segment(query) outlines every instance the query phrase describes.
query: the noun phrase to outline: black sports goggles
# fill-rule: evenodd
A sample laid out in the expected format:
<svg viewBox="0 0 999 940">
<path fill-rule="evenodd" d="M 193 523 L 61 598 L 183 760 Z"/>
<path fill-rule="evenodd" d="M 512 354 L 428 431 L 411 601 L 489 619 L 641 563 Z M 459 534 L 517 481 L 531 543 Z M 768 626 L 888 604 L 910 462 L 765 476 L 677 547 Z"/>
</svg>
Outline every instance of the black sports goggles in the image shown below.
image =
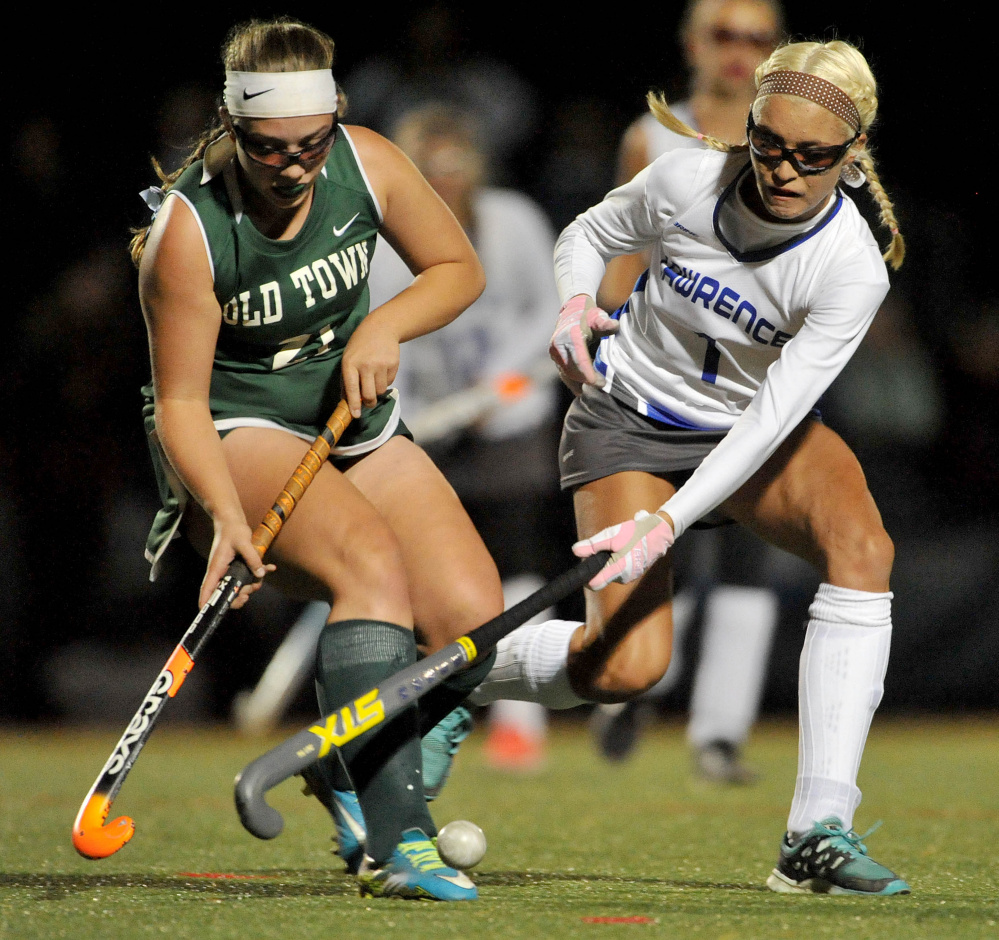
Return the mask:
<svg viewBox="0 0 999 940">
<path fill-rule="evenodd" d="M 841 145 L 800 149 L 792 149 L 784 147 L 782 142 L 764 130 L 757 127 L 750 112 L 747 124 L 747 138 L 751 152 L 762 163 L 770 169 L 774 169 L 785 161 L 789 162 L 799 175 L 814 175 L 827 172 L 841 160 L 860 135 L 859 129 L 852 138 Z"/>
<path fill-rule="evenodd" d="M 312 164 L 325 157 L 331 149 L 335 141 L 338 128 L 338 119 L 334 117 L 332 128 L 322 139 L 299 151 L 293 152 L 272 148 L 253 141 L 238 124 L 232 125 L 238 141 L 250 159 L 259 164 L 276 169 L 285 169 L 293 163 L 304 165 Z"/>
</svg>

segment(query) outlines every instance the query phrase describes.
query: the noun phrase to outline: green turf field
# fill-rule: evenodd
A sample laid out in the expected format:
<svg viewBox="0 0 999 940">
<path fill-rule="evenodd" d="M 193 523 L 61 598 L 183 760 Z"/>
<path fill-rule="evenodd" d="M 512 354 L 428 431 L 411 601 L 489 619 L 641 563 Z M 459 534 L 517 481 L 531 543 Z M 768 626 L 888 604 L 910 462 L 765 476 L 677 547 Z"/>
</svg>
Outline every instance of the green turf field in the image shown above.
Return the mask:
<svg viewBox="0 0 999 940">
<path fill-rule="evenodd" d="M 433 938 L 692 937 L 719 940 L 750 938 L 999 938 L 999 718 L 875 722 L 860 782 L 866 795 L 856 823 L 861 830 L 883 818 L 886 824 L 867 841 L 872 854 L 910 880 L 912 896 L 889 899 L 778 896 L 764 888 L 793 788 L 797 734 L 790 724 L 763 725 L 752 740 L 748 755 L 764 776 L 753 789 L 723 789 L 690 781 L 682 728 L 662 727 L 645 738 L 635 760 L 610 766 L 594 756 L 583 724 L 561 722 L 554 728 L 548 770 L 527 780 L 499 776 L 480 766 L 478 732 L 463 745 L 452 782 L 436 806 L 437 823 L 470 817 L 486 830 L 490 851 L 475 874 L 481 900 L 468 904 L 362 900 L 330 851 L 330 825 L 317 802 L 303 798 L 291 780 L 272 792 L 272 801 L 286 816 L 284 835 L 261 843 L 242 830 L 232 806 L 232 776 L 273 742 L 242 741 L 227 730 L 159 728 L 136 764 L 113 808 L 136 818 L 138 834 L 120 853 L 99 863 L 78 858 L 69 840 L 74 815 L 121 731 L 0 731 L 0 938 L 311 938 Z M 639 918 L 638 922 L 594 922 L 589 918 Z"/>
</svg>

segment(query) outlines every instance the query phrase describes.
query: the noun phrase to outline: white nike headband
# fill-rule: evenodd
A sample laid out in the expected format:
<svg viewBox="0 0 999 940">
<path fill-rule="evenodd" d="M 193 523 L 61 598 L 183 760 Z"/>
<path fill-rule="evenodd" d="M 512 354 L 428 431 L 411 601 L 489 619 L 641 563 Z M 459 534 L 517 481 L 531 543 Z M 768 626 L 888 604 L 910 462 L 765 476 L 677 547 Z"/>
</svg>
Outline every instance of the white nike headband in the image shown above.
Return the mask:
<svg viewBox="0 0 999 940">
<path fill-rule="evenodd" d="M 255 72 L 227 71 L 224 94 L 227 110 L 233 117 L 271 118 L 337 113 L 337 88 L 330 69 L 315 70 L 288 72 Z"/>
</svg>

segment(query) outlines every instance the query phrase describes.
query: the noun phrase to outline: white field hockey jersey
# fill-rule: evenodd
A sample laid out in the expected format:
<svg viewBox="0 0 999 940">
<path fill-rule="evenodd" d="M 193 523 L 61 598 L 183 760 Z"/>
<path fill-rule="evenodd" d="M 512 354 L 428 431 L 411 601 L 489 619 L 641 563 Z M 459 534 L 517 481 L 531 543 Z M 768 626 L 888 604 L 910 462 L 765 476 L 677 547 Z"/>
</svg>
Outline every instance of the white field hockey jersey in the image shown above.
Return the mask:
<svg viewBox="0 0 999 940">
<path fill-rule="evenodd" d="M 663 507 L 674 519 L 677 536 L 744 484 L 810 410 L 855 351 L 889 288 L 887 272 L 871 231 L 850 200 L 835 191 L 826 210 L 807 224 L 764 223 L 743 206 L 735 190 L 745 173 L 752 173 L 746 154 L 727 155 L 712 151 L 679 150 L 666 154 L 566 227 L 555 248 L 556 275 L 561 299 L 584 293 L 594 297 L 609 257 L 650 249 L 652 265 L 618 313 L 620 333 L 601 342 L 596 364 L 607 380 L 606 391 L 643 413 L 680 427 L 731 430 L 685 485 Z"/>
</svg>

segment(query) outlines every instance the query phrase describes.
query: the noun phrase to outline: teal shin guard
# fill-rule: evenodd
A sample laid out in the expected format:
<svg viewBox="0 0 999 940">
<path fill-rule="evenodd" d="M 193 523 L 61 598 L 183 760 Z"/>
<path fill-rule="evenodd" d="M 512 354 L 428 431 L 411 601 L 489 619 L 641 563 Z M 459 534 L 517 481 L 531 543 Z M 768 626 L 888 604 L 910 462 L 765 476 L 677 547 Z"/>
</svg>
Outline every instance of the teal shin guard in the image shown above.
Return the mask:
<svg viewBox="0 0 999 940">
<path fill-rule="evenodd" d="M 399 843 L 404 830 L 417 828 L 429 833 L 436 831 L 424 800 L 418 711 L 415 705 L 345 745 L 338 752 L 349 773 L 349 779 L 335 759 L 325 765 L 336 789 L 356 789 L 367 828 L 366 852 L 377 862 L 385 862 Z M 317 654 L 317 687 L 321 712 L 326 715 L 363 694 L 417 659 L 413 632 L 381 621 L 350 620 L 328 624 L 320 637 Z"/>
</svg>

